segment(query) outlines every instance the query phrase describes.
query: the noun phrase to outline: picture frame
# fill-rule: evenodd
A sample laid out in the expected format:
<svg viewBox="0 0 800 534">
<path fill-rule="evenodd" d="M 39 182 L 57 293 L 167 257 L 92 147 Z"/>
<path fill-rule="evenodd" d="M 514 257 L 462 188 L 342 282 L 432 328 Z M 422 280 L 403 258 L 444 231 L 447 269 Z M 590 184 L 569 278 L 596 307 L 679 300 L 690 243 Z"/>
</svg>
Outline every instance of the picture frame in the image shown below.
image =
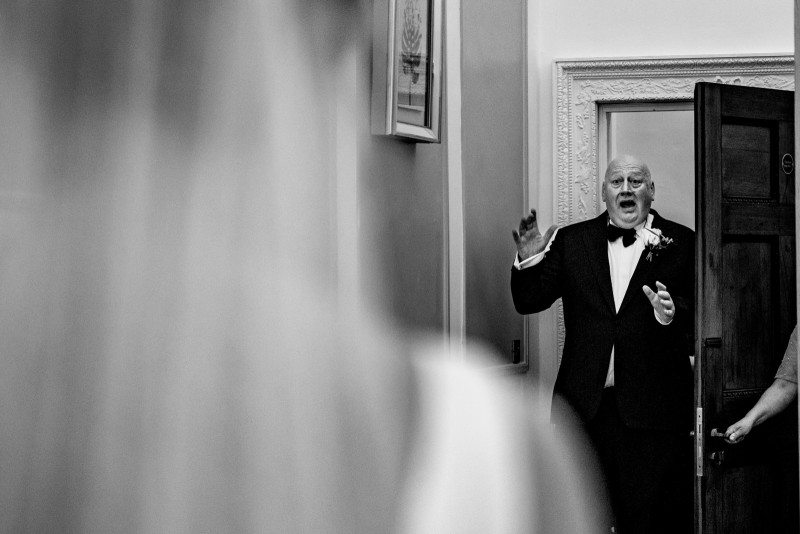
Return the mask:
<svg viewBox="0 0 800 534">
<path fill-rule="evenodd" d="M 377 0 L 374 4 L 374 15 L 371 130 L 373 134 L 391 136 L 417 142 L 440 143 L 442 72 L 442 0 Z"/>
</svg>

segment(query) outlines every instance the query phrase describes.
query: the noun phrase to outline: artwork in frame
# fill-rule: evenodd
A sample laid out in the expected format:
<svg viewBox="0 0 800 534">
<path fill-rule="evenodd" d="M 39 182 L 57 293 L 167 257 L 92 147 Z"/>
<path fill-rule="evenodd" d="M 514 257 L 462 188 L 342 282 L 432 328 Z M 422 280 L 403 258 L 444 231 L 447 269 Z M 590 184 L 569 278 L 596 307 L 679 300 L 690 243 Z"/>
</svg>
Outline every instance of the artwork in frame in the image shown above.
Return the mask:
<svg viewBox="0 0 800 534">
<path fill-rule="evenodd" d="M 440 126 L 442 54 L 442 0 L 376 0 L 374 17 L 372 91 L 372 133 L 399 137 L 414 141 L 440 143 Z"/>
</svg>

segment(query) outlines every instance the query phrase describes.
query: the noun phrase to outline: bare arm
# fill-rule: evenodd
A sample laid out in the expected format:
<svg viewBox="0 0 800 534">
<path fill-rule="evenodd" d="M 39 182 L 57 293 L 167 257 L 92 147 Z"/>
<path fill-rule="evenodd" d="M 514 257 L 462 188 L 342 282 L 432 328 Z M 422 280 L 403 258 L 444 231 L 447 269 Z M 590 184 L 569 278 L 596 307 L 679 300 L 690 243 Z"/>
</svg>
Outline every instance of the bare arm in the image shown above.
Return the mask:
<svg viewBox="0 0 800 534">
<path fill-rule="evenodd" d="M 729 426 L 724 435 L 727 442 L 736 443 L 744 439 L 754 427 L 785 409 L 797 395 L 798 384 L 781 378 L 776 378 L 768 389 L 762 395 L 750 411 L 740 420 Z"/>
</svg>

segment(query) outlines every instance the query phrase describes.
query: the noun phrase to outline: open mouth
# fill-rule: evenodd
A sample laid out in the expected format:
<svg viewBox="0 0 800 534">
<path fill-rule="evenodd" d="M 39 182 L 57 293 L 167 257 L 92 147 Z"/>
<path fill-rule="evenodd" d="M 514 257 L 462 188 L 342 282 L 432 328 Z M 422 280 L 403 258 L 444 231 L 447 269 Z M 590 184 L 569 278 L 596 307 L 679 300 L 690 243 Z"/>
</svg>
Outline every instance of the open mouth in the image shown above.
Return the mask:
<svg viewBox="0 0 800 534">
<path fill-rule="evenodd" d="M 636 204 L 637 203 L 633 200 L 621 200 L 619 204 L 621 208 L 626 209 L 635 208 Z"/>
</svg>

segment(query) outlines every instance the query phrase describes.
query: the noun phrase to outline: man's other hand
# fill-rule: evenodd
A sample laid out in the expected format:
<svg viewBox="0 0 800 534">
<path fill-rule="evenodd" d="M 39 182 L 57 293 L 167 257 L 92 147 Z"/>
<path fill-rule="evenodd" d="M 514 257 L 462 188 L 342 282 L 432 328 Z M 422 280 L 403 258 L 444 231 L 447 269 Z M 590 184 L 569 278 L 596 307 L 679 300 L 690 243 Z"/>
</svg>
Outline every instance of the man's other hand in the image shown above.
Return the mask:
<svg viewBox="0 0 800 534">
<path fill-rule="evenodd" d="M 643 290 L 652 305 L 662 324 L 668 324 L 673 320 L 675 312 L 675 305 L 665 285 L 658 281 L 656 281 L 657 292 L 647 286 L 643 286 Z"/>
</svg>

